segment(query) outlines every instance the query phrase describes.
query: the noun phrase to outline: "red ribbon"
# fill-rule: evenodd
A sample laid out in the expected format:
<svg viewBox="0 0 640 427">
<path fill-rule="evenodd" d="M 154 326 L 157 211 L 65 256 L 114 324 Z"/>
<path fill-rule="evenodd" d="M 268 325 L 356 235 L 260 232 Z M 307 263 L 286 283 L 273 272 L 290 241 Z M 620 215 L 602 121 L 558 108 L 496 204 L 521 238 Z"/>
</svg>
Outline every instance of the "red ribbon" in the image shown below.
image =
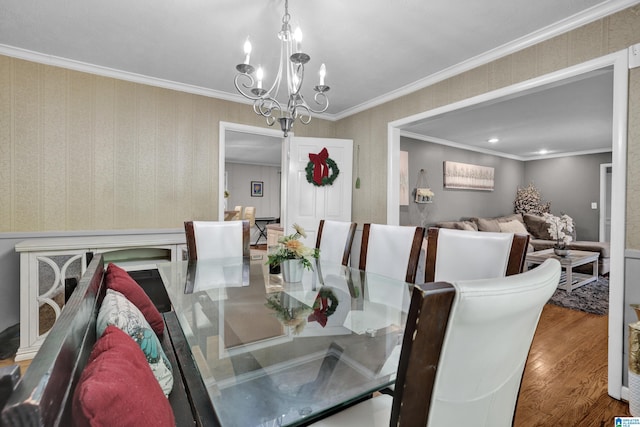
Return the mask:
<svg viewBox="0 0 640 427">
<path fill-rule="evenodd" d="M 316 184 L 322 185 L 322 177 L 328 177 L 328 167 L 326 161 L 328 158 L 328 152 L 326 148 L 323 148 L 320 153 L 316 154 L 309 153 L 309 157 L 310 161 L 314 163 L 314 168 L 313 179 Z"/>
<path fill-rule="evenodd" d="M 327 323 L 328 317 L 326 313 L 329 307 L 327 298 L 321 296 L 320 301 L 320 307 L 314 309 L 313 313 L 309 315 L 308 320 L 309 322 L 316 321 L 324 328 Z"/>
</svg>

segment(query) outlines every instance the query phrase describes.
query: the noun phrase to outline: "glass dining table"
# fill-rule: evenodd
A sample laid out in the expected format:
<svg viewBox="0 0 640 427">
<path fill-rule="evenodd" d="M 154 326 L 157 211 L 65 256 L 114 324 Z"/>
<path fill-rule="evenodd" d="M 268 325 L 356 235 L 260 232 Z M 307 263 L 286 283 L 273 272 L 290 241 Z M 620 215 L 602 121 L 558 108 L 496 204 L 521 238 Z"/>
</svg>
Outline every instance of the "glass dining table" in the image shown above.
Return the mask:
<svg viewBox="0 0 640 427">
<path fill-rule="evenodd" d="M 309 423 L 394 383 L 403 331 L 410 299 L 411 284 L 335 264 L 316 262 L 313 271 L 305 270 L 302 281 L 297 283 L 285 283 L 280 274 L 269 274 L 265 252 L 252 252 L 251 257 L 216 260 L 182 261 L 157 265 L 159 271 L 213 406 L 222 426 L 295 426 Z"/>
</svg>

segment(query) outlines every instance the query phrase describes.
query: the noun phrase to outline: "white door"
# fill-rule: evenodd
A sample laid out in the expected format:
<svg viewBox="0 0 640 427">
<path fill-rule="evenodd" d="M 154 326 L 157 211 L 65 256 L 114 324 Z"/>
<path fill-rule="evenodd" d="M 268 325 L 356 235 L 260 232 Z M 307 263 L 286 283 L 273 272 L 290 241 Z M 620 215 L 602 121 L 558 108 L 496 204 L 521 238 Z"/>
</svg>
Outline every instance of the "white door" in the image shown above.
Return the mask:
<svg viewBox="0 0 640 427">
<path fill-rule="evenodd" d="M 344 139 L 289 137 L 285 144 L 285 155 L 283 171 L 287 171 L 285 180 L 283 175 L 283 183 L 286 188 L 283 199 L 283 223 L 285 236 L 294 232 L 292 226 L 295 223 L 303 227 L 307 234 L 304 244 L 314 248 L 320 219 L 326 219 L 340 221 L 351 221 L 352 181 L 353 147 L 353 141 Z M 320 153 L 326 148 L 330 164 L 335 163 L 339 172 L 336 177 L 333 168 L 328 169 L 328 178 L 335 178 L 331 185 L 317 186 L 308 182 L 306 169 L 310 161 L 310 154 L 315 155 Z"/>
</svg>

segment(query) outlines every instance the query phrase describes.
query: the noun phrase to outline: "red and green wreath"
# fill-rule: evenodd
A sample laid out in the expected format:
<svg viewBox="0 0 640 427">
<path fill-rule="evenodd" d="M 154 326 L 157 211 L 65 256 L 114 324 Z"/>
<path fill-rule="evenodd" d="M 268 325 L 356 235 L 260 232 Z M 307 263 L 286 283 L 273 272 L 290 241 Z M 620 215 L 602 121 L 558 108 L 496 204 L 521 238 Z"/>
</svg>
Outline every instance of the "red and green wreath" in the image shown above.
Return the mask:
<svg viewBox="0 0 640 427">
<path fill-rule="evenodd" d="M 313 311 L 308 317 L 308 322 L 317 321 L 323 328 L 326 326 L 328 319 L 336 310 L 339 303 L 338 299 L 330 288 L 326 287 L 322 287 L 319 291 L 312 307 Z"/>
<path fill-rule="evenodd" d="M 316 154 L 309 153 L 309 161 L 305 170 L 306 172 L 306 177 L 308 182 L 316 186 L 332 185 L 339 174 L 339 169 L 335 161 L 329 158 L 327 149 L 323 148 L 320 153 Z"/>
</svg>

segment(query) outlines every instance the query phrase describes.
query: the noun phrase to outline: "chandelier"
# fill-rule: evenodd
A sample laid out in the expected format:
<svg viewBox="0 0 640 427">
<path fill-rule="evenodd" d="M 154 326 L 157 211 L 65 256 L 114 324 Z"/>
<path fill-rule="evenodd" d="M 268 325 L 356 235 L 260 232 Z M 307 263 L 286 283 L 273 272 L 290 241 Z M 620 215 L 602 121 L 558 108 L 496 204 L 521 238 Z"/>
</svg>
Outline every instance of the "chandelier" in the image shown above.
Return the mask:
<svg viewBox="0 0 640 427">
<path fill-rule="evenodd" d="M 304 79 L 304 66 L 310 59 L 309 55 L 301 51 L 302 33 L 298 27 L 293 33 L 289 24 L 290 18 L 288 10 L 288 0 L 285 0 L 285 12 L 282 19 L 282 28 L 278 34 L 281 44 L 279 67 L 275 80 L 269 89 L 263 89 L 264 70 L 260 66 L 256 69 L 250 64 L 251 44 L 248 37 L 244 45 L 245 62 L 236 66 L 237 73 L 233 83 L 240 94 L 253 101 L 253 108 L 255 113 L 264 117 L 268 125 L 272 126 L 277 119 L 286 138 L 296 119 L 307 125 L 311 119 L 311 113 L 322 113 L 327 110 L 329 103 L 326 93 L 330 88 L 325 83 L 326 69 L 325 64 L 321 65 L 319 73 L 319 84 L 313 88 L 315 92 L 314 101 L 318 106 L 316 110 L 309 106 L 300 92 Z M 286 93 L 281 94 L 282 102 L 277 100 L 281 87 L 286 83 Z M 285 72 L 287 82 L 283 81 Z"/>
</svg>

